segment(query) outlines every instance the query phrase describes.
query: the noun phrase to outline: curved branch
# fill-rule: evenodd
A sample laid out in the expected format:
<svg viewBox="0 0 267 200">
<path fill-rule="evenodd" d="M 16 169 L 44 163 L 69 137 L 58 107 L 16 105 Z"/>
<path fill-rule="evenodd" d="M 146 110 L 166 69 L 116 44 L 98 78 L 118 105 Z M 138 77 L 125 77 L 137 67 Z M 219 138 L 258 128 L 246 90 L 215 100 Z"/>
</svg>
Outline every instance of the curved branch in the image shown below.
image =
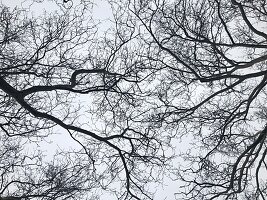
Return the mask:
<svg viewBox="0 0 267 200">
<path fill-rule="evenodd" d="M 235 0 L 232 0 L 233 5 L 237 5 L 241 13 L 243 19 L 248 26 L 252 31 L 258 35 L 262 36 L 263 37 L 267 40 L 267 34 L 265 34 L 265 33 L 258 30 L 254 27 L 248 19 L 245 12 L 243 7 L 241 3 L 239 3 Z"/>
</svg>

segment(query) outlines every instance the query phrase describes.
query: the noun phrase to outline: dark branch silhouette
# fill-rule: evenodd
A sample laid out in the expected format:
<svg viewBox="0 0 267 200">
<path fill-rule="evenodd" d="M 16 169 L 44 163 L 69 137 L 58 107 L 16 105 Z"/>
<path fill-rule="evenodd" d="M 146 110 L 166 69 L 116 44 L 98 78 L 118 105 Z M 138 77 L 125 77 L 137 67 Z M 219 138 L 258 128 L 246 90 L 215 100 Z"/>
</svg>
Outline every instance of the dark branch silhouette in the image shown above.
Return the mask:
<svg viewBox="0 0 267 200">
<path fill-rule="evenodd" d="M 101 24 L 94 21 L 92 1 L 74 1 L 65 0 L 55 3 L 58 7 L 57 12 L 49 12 L 37 17 L 29 16 L 30 7 L 26 9 L 11 9 L 1 4 L 0 17 L 0 142 L 2 146 L 0 153 L 0 199 L 96 199 L 109 194 L 115 199 L 157 199 L 156 193 L 152 186 L 163 183 L 168 174 L 175 181 L 184 183 L 183 188 L 178 188 L 175 194 L 177 199 L 265 199 L 267 194 L 266 175 L 267 166 L 266 161 L 267 110 L 266 105 L 267 63 L 267 14 L 265 1 L 225 0 L 132 1 L 126 0 L 108 1 L 113 14 L 110 28 L 103 33 Z M 69 150 L 59 148 L 49 161 L 45 161 L 42 146 L 45 140 L 60 131 L 61 143 L 66 143 L 65 139 L 69 137 L 79 146 Z M 29 147 L 37 146 L 33 152 L 26 152 Z"/>
</svg>

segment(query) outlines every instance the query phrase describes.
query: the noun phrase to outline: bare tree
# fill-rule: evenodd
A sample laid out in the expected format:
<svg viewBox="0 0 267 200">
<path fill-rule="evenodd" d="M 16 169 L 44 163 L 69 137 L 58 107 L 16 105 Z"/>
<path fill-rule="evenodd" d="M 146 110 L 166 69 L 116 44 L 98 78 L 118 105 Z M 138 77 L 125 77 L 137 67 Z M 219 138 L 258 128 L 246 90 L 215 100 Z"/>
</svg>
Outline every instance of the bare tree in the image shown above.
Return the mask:
<svg viewBox="0 0 267 200">
<path fill-rule="evenodd" d="M 109 194 L 118 199 L 154 199 L 150 184 L 161 182 L 164 176 L 171 172 L 174 179 L 183 180 L 185 190 L 177 190 L 177 199 L 265 199 L 267 187 L 265 174 L 266 170 L 266 92 L 267 77 L 266 60 L 267 35 L 266 31 L 266 2 L 262 0 L 254 1 L 228 1 L 220 0 L 184 1 L 163 1 L 159 0 L 133 1 L 121 1 L 109 1 L 114 15 L 113 26 L 104 33 L 98 32 L 98 24 L 93 21 L 89 4 L 85 0 L 80 4 L 76 2 L 58 3 L 59 9 L 54 13 L 45 13 L 37 17 L 30 17 L 25 10 L 18 9 L 10 10 L 1 4 L 0 23 L 0 57 L 1 61 L 0 76 L 0 93 L 1 97 L 0 118 L 1 135 L 19 145 L 14 154 L 4 158 L 16 161 L 18 170 L 6 173 L 5 169 L 10 168 L 10 164 L 4 164 L 0 198 L 43 199 L 75 199 L 90 198 L 97 199 L 102 193 Z M 35 138 L 37 143 L 54 133 L 59 129 L 62 133 L 62 143 L 68 135 L 79 145 L 79 149 L 58 152 L 50 163 L 41 160 L 42 154 L 32 155 L 32 161 L 23 159 L 27 154 L 20 148 L 24 146 L 20 140 L 29 142 Z M 192 143 L 178 154 L 175 150 L 175 142 L 189 138 Z M 184 163 L 175 163 L 175 155 L 184 158 Z"/>
<path fill-rule="evenodd" d="M 42 156 L 38 154 L 35 160 L 23 160 L 28 153 L 20 150 L 21 155 L 17 156 L 12 155 L 9 159 L 13 159 L 18 163 L 15 170 L 5 174 L 1 187 L 1 198 L 34 199 L 79 199 L 88 198 L 97 199 L 104 191 L 118 199 L 152 199 L 152 195 L 146 187 L 150 183 L 160 180 L 170 158 L 164 154 L 168 140 L 158 132 L 138 119 L 142 108 L 142 103 L 148 94 L 143 92 L 140 88 L 147 77 L 154 73 L 153 69 L 142 67 L 140 61 L 144 50 L 132 44 L 136 42 L 135 28 L 127 28 L 122 35 L 115 29 L 101 36 L 98 35 L 96 23 L 90 18 L 91 11 L 87 4 L 73 4 L 69 7 L 58 3 L 59 8 L 56 12 L 40 14 L 36 17 L 29 16 L 29 11 L 17 8 L 12 10 L 2 5 L 0 13 L 0 50 L 1 68 L 0 72 L 1 118 L 0 122 L 1 134 L 15 141 L 21 138 L 30 146 L 33 139 L 38 145 L 58 129 L 62 132 L 62 144 L 68 135 L 80 146 L 78 150 L 68 151 L 59 151 L 53 160 L 47 163 L 41 160 Z M 141 67 L 135 67 L 137 62 Z"/>
<path fill-rule="evenodd" d="M 267 186 L 266 181 L 266 136 L 267 132 L 266 119 L 266 96 L 267 72 L 266 63 L 267 35 L 266 31 L 267 23 L 266 1 L 228 1 L 220 0 L 186 1 L 182 0 L 174 1 L 152 1 L 121 1 L 114 6 L 124 17 L 119 17 L 116 23 L 125 28 L 132 24 L 139 26 L 139 34 L 143 47 L 150 51 L 142 59 L 157 63 L 156 67 L 158 70 L 154 77 L 154 92 L 151 97 L 155 99 L 149 106 L 151 112 L 147 119 L 151 123 L 151 127 L 156 126 L 169 132 L 170 136 L 175 132 L 175 137 L 181 138 L 188 137 L 193 141 L 187 152 L 181 154 L 187 164 L 176 172 L 177 178 L 185 182 L 185 191 L 177 191 L 177 199 L 266 199 Z"/>
<path fill-rule="evenodd" d="M 99 187 L 98 183 L 94 179 L 94 171 L 91 162 L 84 156 L 82 152 L 71 152 L 67 155 L 58 152 L 53 158 L 52 161 L 45 161 L 43 153 L 38 150 L 31 152 L 25 149 L 26 142 L 25 140 L 17 137 L 9 137 L 1 134 L 1 160 L 0 171 L 1 175 L 0 190 L 0 199 L 7 200 L 38 199 L 82 199 L 88 197 L 94 197 L 93 190 Z M 30 146 L 33 148 L 34 145 Z"/>
</svg>

